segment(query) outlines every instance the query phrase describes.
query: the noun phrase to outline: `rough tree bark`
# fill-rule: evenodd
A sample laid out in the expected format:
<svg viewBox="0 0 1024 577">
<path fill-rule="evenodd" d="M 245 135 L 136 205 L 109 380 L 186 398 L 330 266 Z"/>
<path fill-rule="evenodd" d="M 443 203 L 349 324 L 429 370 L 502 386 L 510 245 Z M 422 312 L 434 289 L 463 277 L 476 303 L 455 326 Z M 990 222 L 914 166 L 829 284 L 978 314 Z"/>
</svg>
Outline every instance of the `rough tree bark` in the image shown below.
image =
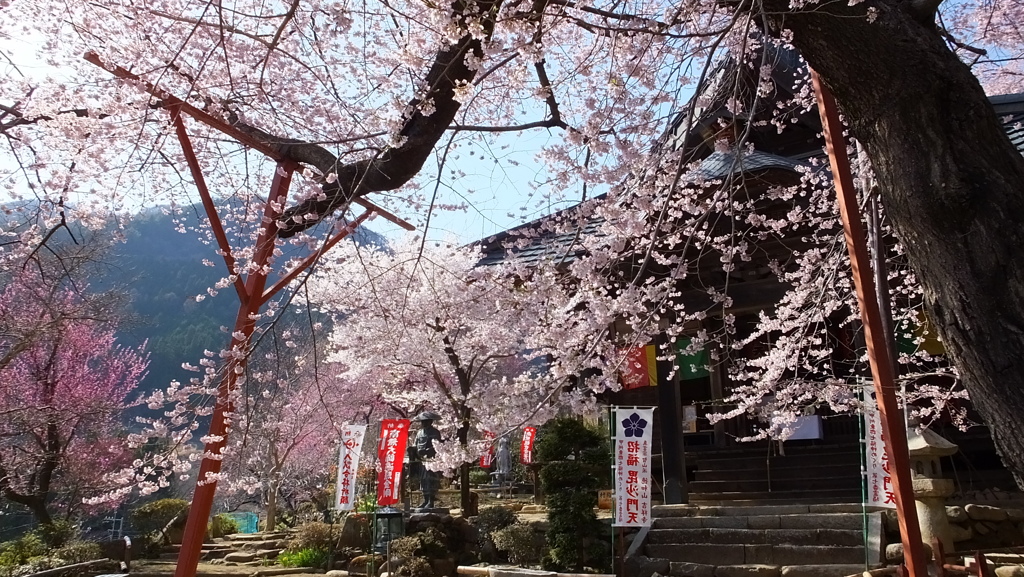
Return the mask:
<svg viewBox="0 0 1024 577">
<path fill-rule="evenodd" d="M 769 0 L 763 7 L 771 33 L 792 32 L 792 42 L 833 93 L 854 136 L 862 142 L 874 166 L 886 209 L 924 290 L 929 313 L 970 394 L 973 403 L 989 427 L 1002 458 L 1024 489 L 1024 333 L 1024 259 L 1019 252 L 1024 242 L 1024 159 L 1009 141 L 976 77 L 949 49 L 935 28 L 933 6 L 888 0 L 873 0 L 851 7 L 844 1 L 792 12 L 784 0 Z M 866 10 L 877 10 L 877 20 L 868 23 Z"/>
<path fill-rule="evenodd" d="M 275 144 L 282 153 L 296 161 L 314 166 L 324 175 L 337 174 L 336 182 L 323 182 L 324 200 L 311 199 L 289 208 L 284 213 L 279 233 L 281 237 L 290 237 L 314 225 L 337 209 L 345 207 L 355 198 L 374 192 L 394 190 L 405 184 L 418 173 L 440 139 L 452 124 L 461 105 L 454 97 L 454 88 L 461 82 L 472 82 L 478 72 L 467 65 L 466 56 L 470 54 L 479 59 L 483 56 L 482 41 L 491 37 L 502 0 L 455 0 L 451 5 L 454 16 L 465 24 L 467 11 L 479 11 L 484 38 L 474 38 L 473 33 L 467 33 L 455 44 L 439 52 L 422 82 L 426 89 L 426 97 L 432 100 L 434 111 L 427 117 L 418 110 L 420 100 L 413 100 L 409 105 L 413 111 L 406 120 L 400 133 L 403 142 L 393 148 L 386 148 L 374 157 L 347 164 L 340 163 L 335 155 L 321 146 L 291 139 L 280 138 L 243 123 L 235 123 L 238 127 L 271 144 Z"/>
<path fill-rule="evenodd" d="M 56 415 L 52 415 L 48 418 L 44 434 L 35 438 L 40 447 L 42 453 L 36 463 L 36 468 L 30 477 L 30 484 L 21 492 L 11 484 L 11 479 L 5 467 L 0 462 L 0 495 L 11 502 L 19 504 L 29 509 L 39 524 L 48 525 L 54 521 L 48 510 L 47 503 L 54 474 L 60 462 L 61 443 Z"/>
</svg>

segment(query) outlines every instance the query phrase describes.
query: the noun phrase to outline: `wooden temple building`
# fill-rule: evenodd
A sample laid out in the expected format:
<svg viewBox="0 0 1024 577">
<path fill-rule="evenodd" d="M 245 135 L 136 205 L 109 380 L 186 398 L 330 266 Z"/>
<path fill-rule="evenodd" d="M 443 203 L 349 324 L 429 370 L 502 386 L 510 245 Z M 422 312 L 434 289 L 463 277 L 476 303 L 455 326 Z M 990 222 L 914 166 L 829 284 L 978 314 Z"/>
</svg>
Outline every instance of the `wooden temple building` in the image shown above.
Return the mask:
<svg viewBox="0 0 1024 577">
<path fill-rule="evenodd" d="M 819 408 L 807 417 L 797 434 L 784 442 L 762 441 L 741 444 L 737 439 L 753 435 L 764 424 L 746 415 L 711 424 L 706 415 L 729 409 L 721 404 L 733 386 L 721 363 L 708 363 L 706 350 L 685 361 L 670 380 L 671 363 L 659 361 L 648 367 L 652 385 L 607 394 L 606 402 L 618 405 L 655 406 L 656 488 L 666 503 L 727 504 L 806 503 L 850 503 L 862 501 L 860 416 L 838 415 Z M 792 85 L 801 63 L 793 53 L 780 52 L 775 55 L 775 94 L 748 116 L 734 116 L 727 108 L 722 82 L 710 81 L 708 89 L 674 120 L 659 145 L 684 148 L 704 180 L 717 180 L 741 187 L 747 195 L 763 194 L 772 186 L 795 184 L 814 158 L 824 158 L 821 123 L 815 111 L 794 114 L 785 130 L 780 132 L 768 119 L 777 103 L 790 101 L 798 89 Z M 738 339 L 749 334 L 762 311 L 771 311 L 789 288 L 768 267 L 774 251 L 792 250 L 800 238 L 784 238 L 770 241 L 756 257 L 725 273 L 717 254 L 702 255 L 691 289 L 681 289 L 682 299 L 691 299 L 696 307 L 707 307 L 710 301 L 697 285 L 720 287 L 730 298 L 731 306 L 706 319 L 704 329 L 714 330 L 725 313 L 734 316 Z M 960 452 L 946 459 L 943 469 L 955 477 L 962 498 L 978 499 L 978 491 L 998 488 L 1008 492 L 1016 489 L 1011 475 L 1003 469 L 984 425 L 962 432 L 949 425 L 939 432 L 960 445 Z M 601 222 L 590 217 L 572 234 L 545 233 L 542 218 L 479 242 L 485 254 L 481 266 L 503 261 L 511 252 L 526 260 L 557 256 L 568 260 L 580 255 L 574 235 L 595 234 Z M 1024 94 L 992 97 L 994 107 L 1012 141 L 1024 154 Z M 828 335 L 843 346 L 837 346 L 837 364 L 855 365 L 856 331 L 835 318 Z M 745 130 L 744 153 L 715 151 L 724 129 L 739 126 Z M 725 61 L 712 77 L 736 78 L 736 67 Z M 530 243 L 509 243 L 526 228 L 535 232 Z M 746 348 L 769 347 L 769 342 L 752 342 Z M 740 90 L 756 86 L 753 77 Z M 572 208 L 547 218 L 564 217 Z M 748 357 L 759 351 L 743 350 Z"/>
</svg>

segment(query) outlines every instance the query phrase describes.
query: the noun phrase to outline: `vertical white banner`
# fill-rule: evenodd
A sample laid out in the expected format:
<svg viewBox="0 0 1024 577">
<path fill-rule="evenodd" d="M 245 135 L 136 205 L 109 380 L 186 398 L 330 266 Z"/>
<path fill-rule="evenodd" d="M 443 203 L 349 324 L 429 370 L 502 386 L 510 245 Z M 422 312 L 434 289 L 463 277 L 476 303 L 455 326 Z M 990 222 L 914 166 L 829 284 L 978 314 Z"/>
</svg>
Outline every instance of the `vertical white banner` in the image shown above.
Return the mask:
<svg viewBox="0 0 1024 577">
<path fill-rule="evenodd" d="M 867 506 L 891 508 L 896 507 L 889 462 L 886 450 L 880 415 L 872 387 L 864 387 L 863 392 L 864 439 L 866 464 L 866 489 L 865 502 Z"/>
<path fill-rule="evenodd" d="M 644 409 L 615 407 L 613 413 L 616 433 L 615 438 L 615 506 L 613 526 L 624 527 L 639 527 L 651 525 L 651 465 L 653 422 L 653 407 Z"/>
<path fill-rule="evenodd" d="M 342 428 L 341 443 L 337 470 L 335 510 L 351 510 L 355 508 L 356 496 L 356 478 L 366 427 L 365 425 L 344 425 Z"/>
</svg>

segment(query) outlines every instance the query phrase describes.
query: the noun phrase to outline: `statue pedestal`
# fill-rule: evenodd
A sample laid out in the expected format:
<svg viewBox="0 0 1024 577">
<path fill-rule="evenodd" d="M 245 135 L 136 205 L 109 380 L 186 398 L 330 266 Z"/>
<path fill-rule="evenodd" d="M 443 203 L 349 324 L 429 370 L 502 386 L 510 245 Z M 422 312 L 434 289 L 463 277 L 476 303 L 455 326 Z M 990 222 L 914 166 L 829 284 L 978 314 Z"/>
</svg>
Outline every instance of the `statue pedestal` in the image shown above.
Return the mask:
<svg viewBox="0 0 1024 577">
<path fill-rule="evenodd" d="M 434 507 L 432 508 L 413 508 L 409 510 L 413 513 L 432 513 L 442 515 L 450 515 L 450 508 L 444 507 Z"/>
</svg>

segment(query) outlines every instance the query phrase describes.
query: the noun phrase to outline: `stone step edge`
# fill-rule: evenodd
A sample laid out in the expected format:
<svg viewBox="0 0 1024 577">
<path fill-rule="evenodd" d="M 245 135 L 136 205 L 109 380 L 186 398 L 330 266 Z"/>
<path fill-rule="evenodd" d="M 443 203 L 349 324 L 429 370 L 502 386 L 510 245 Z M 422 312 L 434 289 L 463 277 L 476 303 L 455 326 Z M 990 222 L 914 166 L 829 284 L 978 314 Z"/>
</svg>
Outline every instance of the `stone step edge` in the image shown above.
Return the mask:
<svg viewBox="0 0 1024 577">
<path fill-rule="evenodd" d="M 759 518 L 766 517 L 802 517 L 810 515 L 821 516 L 838 516 L 851 519 L 855 517 L 859 518 L 863 516 L 862 512 L 836 512 L 834 513 L 800 513 L 784 514 L 774 513 L 745 515 L 725 514 L 715 515 L 717 514 L 675 515 L 668 515 L 662 516 L 652 515 L 654 520 L 663 519 L 684 518 L 705 519 L 710 518 L 733 517 Z M 872 511 L 868 510 L 866 514 L 871 515 L 879 511 Z M 781 507 L 786 505 L 777 505 Z"/>
<path fill-rule="evenodd" d="M 835 503 L 831 504 L 811 504 L 797 505 L 793 504 L 740 506 L 736 505 L 691 505 L 687 504 L 671 505 L 656 505 L 652 507 L 652 516 L 656 518 L 678 516 L 749 516 L 821 514 L 861 514 L 864 510 L 864 506 L 860 503 Z M 867 512 L 871 513 L 884 510 L 880 508 L 867 507 Z M 695 514 L 688 514 L 691 510 Z"/>
<path fill-rule="evenodd" d="M 734 480 L 714 480 L 688 481 L 690 495 L 706 494 L 753 493 L 773 492 L 774 493 L 847 490 L 855 490 L 860 491 L 862 487 L 859 483 L 854 484 L 852 480 L 838 479 L 831 477 L 804 477 L 788 479 L 773 479 L 769 481 L 769 478 Z M 715 491 L 716 486 L 731 485 L 744 485 L 758 484 L 758 488 L 751 490 L 727 491 Z M 800 485 L 799 488 L 765 491 L 760 488 L 761 485 L 765 486 L 786 485 Z M 836 486 L 813 489 L 802 488 L 813 483 L 823 485 L 828 484 Z"/>
<path fill-rule="evenodd" d="M 745 497 L 749 498 L 750 495 L 782 496 L 797 495 L 804 495 L 810 499 L 818 495 L 833 493 L 861 493 L 862 489 L 859 487 L 844 487 L 842 488 L 804 489 L 774 490 L 776 491 L 722 491 L 700 492 L 693 491 L 689 493 L 689 499 L 694 500 L 700 500 L 701 496 L 710 495 L 719 495 L 729 498 L 737 498 L 741 499 Z"/>
<path fill-rule="evenodd" d="M 653 528 L 649 530 L 649 535 L 653 533 L 664 534 L 669 532 L 706 531 L 719 532 L 717 531 L 734 532 L 759 532 L 800 531 L 823 531 L 834 532 L 838 531 L 854 533 L 863 533 L 863 528 L 841 528 L 829 527 L 807 528 L 757 528 L 735 527 L 690 527 L 672 528 L 668 527 L 658 528 Z"/>
<path fill-rule="evenodd" d="M 746 478 L 754 474 L 768 475 L 769 471 L 766 467 L 750 467 L 752 468 L 734 469 L 707 469 L 697 468 L 693 473 L 698 477 L 702 474 L 732 474 Z M 810 467 L 820 472 L 822 469 L 837 470 L 843 472 L 856 470 L 859 475 L 859 465 L 855 464 L 846 464 L 824 463 Z M 792 478 L 799 478 L 799 472 L 788 473 L 782 473 L 785 475 L 791 474 L 796 476 Z M 772 471 L 773 476 L 780 473 L 777 471 Z M 787 477 L 778 477 L 784 479 Z"/>
<path fill-rule="evenodd" d="M 617 577 L 613 574 L 592 574 L 560 573 L 509 566 L 490 566 L 486 567 L 470 566 L 458 566 L 456 570 L 457 574 L 469 577 L 488 577 L 493 574 L 511 577 L 519 576 L 524 577 Z"/>
<path fill-rule="evenodd" d="M 832 570 L 829 575 L 839 575 L 853 577 L 859 577 L 864 571 L 864 564 L 837 564 L 823 565 L 819 564 L 805 565 L 722 565 L 718 566 L 680 562 L 674 562 L 670 564 L 670 575 L 683 570 L 685 565 L 688 572 L 703 575 L 714 575 L 718 568 L 722 568 L 740 570 L 748 568 L 764 568 L 768 571 L 777 570 L 766 575 L 789 575 L 803 577 L 818 577 L 825 571 Z M 880 565 L 869 567 L 873 569 L 880 567 Z M 677 565 L 673 569 L 671 565 Z"/>
</svg>

